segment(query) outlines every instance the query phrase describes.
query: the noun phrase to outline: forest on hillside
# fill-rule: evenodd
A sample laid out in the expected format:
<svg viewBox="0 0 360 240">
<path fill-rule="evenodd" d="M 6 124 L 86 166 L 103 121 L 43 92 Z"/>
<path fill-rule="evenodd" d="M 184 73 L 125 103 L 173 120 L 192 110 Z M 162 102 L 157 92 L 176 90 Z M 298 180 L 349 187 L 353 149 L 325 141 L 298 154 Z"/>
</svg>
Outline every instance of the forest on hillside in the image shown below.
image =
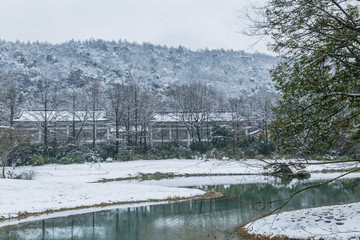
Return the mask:
<svg viewBox="0 0 360 240">
<path fill-rule="evenodd" d="M 108 41 L 92 39 L 84 42 L 74 41 L 58 44 L 39 42 L 29 43 L 0 41 L 0 72 L 11 75 L 21 91 L 30 92 L 40 79 L 44 78 L 51 79 L 60 87 L 72 86 L 82 87 L 94 80 L 98 80 L 108 83 L 134 83 L 139 84 L 146 89 L 156 89 L 161 92 L 171 85 L 187 84 L 193 82 L 200 82 L 216 88 L 234 97 L 241 95 L 247 95 L 258 91 L 274 89 L 273 84 L 270 80 L 269 71 L 278 61 L 275 57 L 262 54 L 250 54 L 243 51 L 220 50 L 206 50 L 192 51 L 181 46 L 173 48 L 146 43 L 140 44 L 123 41 Z"/>
</svg>

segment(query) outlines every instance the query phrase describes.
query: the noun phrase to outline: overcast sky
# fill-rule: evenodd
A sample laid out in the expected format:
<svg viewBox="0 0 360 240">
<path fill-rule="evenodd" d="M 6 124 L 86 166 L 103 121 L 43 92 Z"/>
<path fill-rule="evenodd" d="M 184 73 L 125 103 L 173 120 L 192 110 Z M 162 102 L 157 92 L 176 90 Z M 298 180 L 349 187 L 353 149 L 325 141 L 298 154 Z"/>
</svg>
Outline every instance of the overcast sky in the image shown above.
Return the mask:
<svg viewBox="0 0 360 240">
<path fill-rule="evenodd" d="M 135 41 L 139 43 L 145 42 L 176 47 L 181 45 L 194 50 L 206 48 L 213 49 L 219 48 L 241 50 L 252 52 L 256 51 L 269 53 L 266 49 L 266 42 L 262 41 L 252 47 L 256 39 L 248 37 L 241 33 L 247 26 L 245 19 L 241 17 L 245 7 L 250 6 L 250 2 L 257 2 L 261 0 L 1 0 L 0 17 L 0 39 L 12 41 L 46 41 L 54 43 L 64 42 L 71 39 L 78 40 L 84 40 L 92 38 L 98 39 L 113 40 L 125 39 L 131 42 Z"/>
</svg>

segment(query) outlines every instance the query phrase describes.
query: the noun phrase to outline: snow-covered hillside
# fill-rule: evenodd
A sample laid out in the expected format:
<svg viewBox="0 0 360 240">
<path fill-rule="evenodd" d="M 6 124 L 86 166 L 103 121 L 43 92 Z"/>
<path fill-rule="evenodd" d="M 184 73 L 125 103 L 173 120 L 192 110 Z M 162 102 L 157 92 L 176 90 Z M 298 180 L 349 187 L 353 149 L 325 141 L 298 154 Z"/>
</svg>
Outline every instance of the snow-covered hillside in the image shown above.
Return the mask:
<svg viewBox="0 0 360 240">
<path fill-rule="evenodd" d="M 72 41 L 60 44 L 40 43 L 27 43 L 0 41 L 0 72 L 11 74 L 25 91 L 29 91 L 38 80 L 45 77 L 57 81 L 60 86 L 73 85 L 80 87 L 95 79 L 99 79 L 105 82 L 137 82 L 147 88 L 161 91 L 171 84 L 180 84 L 199 81 L 207 84 L 225 92 L 229 96 L 247 95 L 259 90 L 273 90 L 273 84 L 270 80 L 269 71 L 278 60 L 274 57 L 262 54 L 248 54 L 243 51 L 221 50 L 208 50 L 192 51 L 183 47 L 173 48 L 158 46 L 147 43 L 140 44 L 121 41 L 88 40 L 84 42 Z"/>
</svg>

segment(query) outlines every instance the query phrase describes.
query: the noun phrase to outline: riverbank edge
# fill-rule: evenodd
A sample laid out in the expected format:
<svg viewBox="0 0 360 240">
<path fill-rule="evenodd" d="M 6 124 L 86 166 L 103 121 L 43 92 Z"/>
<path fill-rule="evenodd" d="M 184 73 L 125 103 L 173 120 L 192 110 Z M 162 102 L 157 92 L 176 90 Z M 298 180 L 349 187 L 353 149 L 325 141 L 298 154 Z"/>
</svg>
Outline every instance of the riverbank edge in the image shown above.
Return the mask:
<svg viewBox="0 0 360 240">
<path fill-rule="evenodd" d="M 119 205 L 120 206 L 122 205 L 141 204 L 151 203 L 155 202 L 160 203 L 168 203 L 184 201 L 192 200 L 196 200 L 215 199 L 220 198 L 224 196 L 221 192 L 209 191 L 201 195 L 197 195 L 189 197 L 170 197 L 163 199 L 153 199 L 134 201 L 122 201 L 116 202 L 102 203 L 90 205 L 85 205 L 73 207 L 56 209 L 48 209 L 44 211 L 38 212 L 18 212 L 18 216 L 8 218 L 0 217 L 0 223 L 3 223 L 7 221 L 14 220 L 23 220 L 29 217 L 33 217 L 38 216 L 55 213 L 62 212 L 78 210 L 92 208 L 100 208 Z M 1 227 L 5 227 L 6 225 Z"/>
<path fill-rule="evenodd" d="M 187 174 L 178 174 L 171 172 L 161 173 L 163 172 L 158 172 L 154 173 L 139 173 L 138 175 L 130 177 L 110 178 L 103 178 L 93 183 L 119 182 L 123 181 L 140 180 L 140 181 L 151 180 L 170 179 L 180 177 L 198 177 L 217 176 L 267 176 L 271 174 L 262 173 L 256 174 L 258 173 L 227 173 L 221 174 L 223 173 L 219 173 Z M 156 177 L 157 174 L 160 174 L 160 177 Z"/>
<path fill-rule="evenodd" d="M 310 240 L 313 238 L 291 238 L 285 235 L 268 236 L 267 235 L 250 233 L 245 227 L 246 225 L 250 223 L 250 222 L 246 223 L 245 223 L 239 226 L 235 229 L 238 235 L 239 236 L 245 239 L 252 240 Z"/>
<path fill-rule="evenodd" d="M 259 218 L 236 227 L 235 230 L 239 236 L 245 239 L 252 240 L 315 240 L 313 239 L 325 240 L 324 235 L 322 236 L 310 236 L 306 238 L 296 238 L 290 237 L 286 235 L 277 235 L 271 236 L 264 234 L 262 234 L 250 233 L 246 226 L 260 219 L 261 219 L 268 217 L 268 216 L 279 215 L 274 213 L 274 214 L 262 217 Z M 339 204 L 324 206 L 322 207 L 346 206 L 350 204 L 359 203 L 360 205 L 360 202 L 356 201 L 355 202 L 344 204 Z M 323 208 L 321 207 L 315 207 L 311 208 L 305 208 L 308 210 Z M 297 209 L 299 210 L 294 210 L 288 212 L 294 212 L 299 211 L 304 209 Z M 353 235 L 354 239 L 360 237 L 357 235 Z M 349 239 L 353 239 L 352 236 L 351 238 L 347 238 Z M 355 229 L 354 232 L 358 232 Z M 333 239 L 335 238 L 330 238 Z"/>
<path fill-rule="evenodd" d="M 143 181 L 150 180 L 154 180 L 169 179 L 181 177 L 196 177 L 219 176 L 276 176 L 282 178 L 284 178 L 284 176 L 274 174 L 270 172 L 254 173 L 209 173 L 187 174 L 177 174 L 173 172 L 157 172 L 153 173 L 140 173 L 135 176 L 126 177 L 112 178 L 102 178 L 92 183 L 99 183 L 116 182 L 136 180 Z M 292 178 L 301 179 L 308 178 L 313 173 L 338 173 L 351 171 L 356 168 L 349 168 L 347 169 L 326 169 L 319 171 L 320 170 L 312 171 L 304 171 L 299 173 L 297 172 L 289 175 L 285 177 L 292 179 Z"/>
</svg>

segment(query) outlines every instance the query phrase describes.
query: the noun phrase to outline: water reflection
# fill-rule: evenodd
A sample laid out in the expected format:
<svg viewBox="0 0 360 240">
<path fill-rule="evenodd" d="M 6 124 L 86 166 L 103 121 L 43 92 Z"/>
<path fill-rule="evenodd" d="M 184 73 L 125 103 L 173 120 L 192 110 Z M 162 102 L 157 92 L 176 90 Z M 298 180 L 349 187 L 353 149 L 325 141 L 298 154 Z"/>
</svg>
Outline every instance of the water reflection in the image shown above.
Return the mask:
<svg viewBox="0 0 360 240">
<path fill-rule="evenodd" d="M 266 183 L 252 184 L 208 186 L 209 190 L 214 190 L 225 193 L 226 197 L 215 200 L 200 200 L 132 208 L 111 210 L 51 219 L 11 226 L 0 229 L 0 239 L 8 240 L 17 239 L 47 239 L 51 240 L 70 239 L 108 239 L 131 240 L 178 240 L 185 239 L 189 240 L 210 239 L 231 239 L 237 239 L 236 235 L 227 234 L 225 231 L 246 222 L 282 204 L 281 199 L 286 199 L 292 193 L 304 187 L 304 183 L 300 182 L 293 184 L 286 182 L 275 183 Z M 285 208 L 287 210 L 357 201 L 360 199 L 360 192 L 358 188 L 353 189 L 348 187 L 352 180 L 344 180 L 304 192 L 294 198 Z"/>
</svg>

